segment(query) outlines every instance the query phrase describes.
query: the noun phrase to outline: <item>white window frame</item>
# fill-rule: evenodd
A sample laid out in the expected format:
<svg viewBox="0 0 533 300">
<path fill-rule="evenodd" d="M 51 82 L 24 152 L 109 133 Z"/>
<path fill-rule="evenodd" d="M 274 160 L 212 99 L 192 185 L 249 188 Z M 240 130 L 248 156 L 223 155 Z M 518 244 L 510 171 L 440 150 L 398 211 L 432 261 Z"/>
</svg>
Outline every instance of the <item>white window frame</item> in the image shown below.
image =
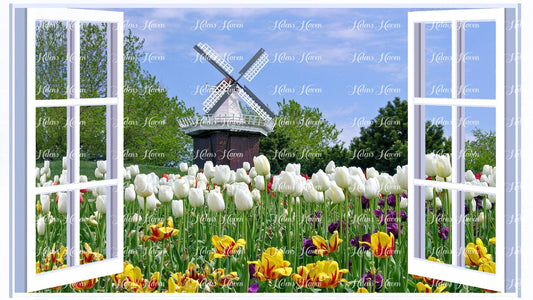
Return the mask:
<svg viewBox="0 0 533 300">
<path fill-rule="evenodd" d="M 518 130 L 517 122 L 507 122 L 517 120 L 518 112 L 516 108 L 519 99 L 516 92 L 506 94 L 506 87 L 516 86 L 516 75 L 517 61 L 506 61 L 508 54 L 514 53 L 516 48 L 516 29 L 506 27 L 516 19 L 515 9 L 504 8 L 437 11 L 417 11 L 408 13 L 408 126 L 409 192 L 409 200 L 408 273 L 503 292 L 517 292 L 516 261 L 516 224 L 507 222 L 506 215 L 516 215 L 518 196 L 518 188 L 514 184 L 519 177 L 518 160 L 516 155 Z M 497 183 L 496 187 L 481 187 L 463 184 L 465 139 L 463 119 L 466 107 L 491 107 L 495 109 L 496 119 L 496 149 Z M 496 236 L 498 240 L 496 247 L 496 274 L 465 269 L 464 264 L 465 234 L 464 223 L 464 191 L 469 191 L 496 195 Z M 464 51 L 464 29 L 463 22 L 481 22 L 484 21 L 495 22 L 496 74 L 495 99 L 465 99 L 460 87 L 464 86 L 464 60 L 457 60 Z M 449 106 L 452 111 L 452 183 L 425 180 L 425 109 L 427 105 Z M 452 216 L 452 264 L 445 264 L 428 261 L 425 257 L 425 203 L 424 190 L 426 186 L 451 190 Z M 451 98 L 425 98 L 425 31 L 425 24 L 434 22 L 450 22 L 452 31 Z"/>
<path fill-rule="evenodd" d="M 123 120 L 123 12 L 58 8 L 27 8 L 25 16 L 26 30 L 26 72 L 25 76 L 26 90 L 26 222 L 26 260 L 25 269 L 26 287 L 21 289 L 29 292 L 75 282 L 122 272 L 123 262 Z M 68 99 L 58 100 L 35 100 L 35 25 L 37 20 L 68 21 L 67 40 L 67 57 L 70 57 L 67 68 Z M 67 127 L 67 168 L 69 184 L 40 187 L 35 187 L 36 147 L 35 113 L 37 107 L 66 107 L 68 120 L 72 120 Z M 35 226 L 36 222 L 35 207 L 36 196 L 40 194 L 54 193 L 68 190 L 67 219 L 67 268 L 36 274 L 36 241 Z M 107 34 L 107 98 L 87 98 L 80 99 L 80 22 L 104 22 L 109 24 Z M 103 106 L 106 105 L 106 137 L 107 179 L 83 183 L 79 183 L 80 135 L 80 106 Z M 107 244 L 104 261 L 80 265 L 80 206 L 79 201 L 80 189 L 107 186 L 106 240 Z"/>
</svg>

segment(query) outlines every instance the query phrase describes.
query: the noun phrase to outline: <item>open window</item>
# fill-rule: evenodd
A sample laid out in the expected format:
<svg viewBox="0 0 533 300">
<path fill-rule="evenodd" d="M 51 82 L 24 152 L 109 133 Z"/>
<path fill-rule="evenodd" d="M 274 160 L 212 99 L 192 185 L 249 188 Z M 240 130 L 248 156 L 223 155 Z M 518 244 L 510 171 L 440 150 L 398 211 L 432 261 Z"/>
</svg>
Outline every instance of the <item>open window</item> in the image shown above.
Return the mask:
<svg viewBox="0 0 533 300">
<path fill-rule="evenodd" d="M 445 10 L 409 12 L 408 21 L 409 80 L 408 84 L 409 180 L 409 218 L 408 269 L 410 274 L 432 278 L 500 292 L 516 292 L 516 286 L 516 222 L 510 219 L 516 214 L 518 172 L 517 143 L 517 127 L 518 113 L 516 106 L 518 95 L 512 88 L 516 86 L 516 59 L 509 59 L 516 55 L 515 9 L 499 8 L 493 9 Z M 473 111 L 478 115 L 481 122 L 492 122 L 495 133 L 495 168 L 489 171 L 492 181 L 487 184 L 474 184 L 465 179 L 465 172 L 470 168 L 465 143 L 470 142 L 465 130 L 469 125 L 469 116 Z M 426 121 L 436 110 L 442 115 L 451 139 L 451 176 L 439 180 L 428 178 L 426 166 Z M 448 44 L 438 50 L 443 57 L 451 57 L 438 66 L 430 65 L 436 56 L 429 53 L 430 45 L 436 38 Z M 468 56 L 473 54 L 468 48 L 484 43 L 486 58 L 481 66 L 476 66 Z M 466 257 L 473 251 L 483 251 L 485 247 L 491 255 L 492 265 L 483 268 L 477 258 Z M 475 90 L 475 81 L 480 79 L 469 77 L 471 68 L 484 68 L 486 76 L 480 86 L 489 87 L 486 91 Z M 451 238 L 445 241 L 437 239 L 435 220 L 448 227 Z M 474 32 L 474 28 L 484 28 L 482 37 Z M 438 195 L 442 209 L 434 202 Z M 428 87 L 429 77 L 436 88 Z M 478 238 L 484 243 L 483 247 L 475 243 Z M 429 261 L 430 257 L 436 257 L 441 262 Z M 496 244 L 490 239 L 495 237 L 499 240 Z"/>
<path fill-rule="evenodd" d="M 17 216 L 26 215 L 24 222 L 18 220 L 15 230 L 17 237 L 16 252 L 16 292 L 29 292 L 122 272 L 123 266 L 123 158 L 123 12 L 53 8 L 15 9 L 16 31 L 15 45 L 16 83 L 21 88 L 16 88 L 16 141 L 26 153 L 15 153 L 16 178 L 26 183 L 26 189 L 17 191 L 17 199 L 27 199 L 16 204 Z M 91 198 L 101 195 L 99 213 L 93 223 L 97 223 L 94 238 L 88 234 L 87 220 L 80 220 L 80 210 L 85 205 L 95 206 L 86 199 L 80 205 L 80 195 L 92 190 Z M 90 180 L 80 174 L 80 159 L 89 156 L 96 168 L 96 160 L 106 161 L 100 167 L 105 174 L 100 179 Z M 90 143 L 84 140 L 83 132 L 87 123 L 101 132 L 102 140 Z M 93 239 L 92 251 L 101 253 L 99 261 L 90 262 L 83 258 L 82 251 L 88 251 L 85 247 L 86 237 Z M 98 88 L 94 88 L 94 83 L 85 75 L 84 68 L 97 68 L 103 79 Z M 106 39 L 97 44 L 90 36 L 94 30 L 106 31 Z M 50 166 L 60 166 L 57 181 L 50 177 Z M 46 215 L 45 210 L 60 210 L 55 218 Z M 43 40 L 41 32 L 47 32 L 48 40 Z M 46 265 L 42 258 L 51 253 Z M 43 248 L 44 241 L 49 245 L 48 249 Z M 54 227 L 54 235 L 49 233 Z"/>
</svg>

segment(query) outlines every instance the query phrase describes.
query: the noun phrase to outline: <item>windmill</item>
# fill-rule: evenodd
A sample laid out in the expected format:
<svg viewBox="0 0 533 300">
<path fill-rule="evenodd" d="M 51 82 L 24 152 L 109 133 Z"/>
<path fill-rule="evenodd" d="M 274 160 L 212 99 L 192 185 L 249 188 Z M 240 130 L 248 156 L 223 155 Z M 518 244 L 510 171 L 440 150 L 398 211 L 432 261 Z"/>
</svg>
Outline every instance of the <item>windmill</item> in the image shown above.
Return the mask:
<svg viewBox="0 0 533 300">
<path fill-rule="evenodd" d="M 224 77 L 216 86 L 212 87 L 212 91 L 203 103 L 204 116 L 183 118 L 179 120 L 181 128 L 189 135 L 193 137 L 194 143 L 194 163 L 201 167 L 209 160 L 216 164 L 228 164 L 233 169 L 241 167 L 244 161 L 252 162 L 253 156 L 259 155 L 259 137 L 272 131 L 274 126 L 274 113 L 246 86 L 238 81 L 243 78 L 251 82 L 268 62 L 268 55 L 262 47 L 244 66 L 238 73 L 239 75 L 236 79 L 231 74 L 234 69 L 226 60 L 207 44 L 201 42 L 193 47 L 200 55 L 220 72 Z M 256 115 L 244 115 L 240 109 L 239 98 L 254 111 Z"/>
</svg>

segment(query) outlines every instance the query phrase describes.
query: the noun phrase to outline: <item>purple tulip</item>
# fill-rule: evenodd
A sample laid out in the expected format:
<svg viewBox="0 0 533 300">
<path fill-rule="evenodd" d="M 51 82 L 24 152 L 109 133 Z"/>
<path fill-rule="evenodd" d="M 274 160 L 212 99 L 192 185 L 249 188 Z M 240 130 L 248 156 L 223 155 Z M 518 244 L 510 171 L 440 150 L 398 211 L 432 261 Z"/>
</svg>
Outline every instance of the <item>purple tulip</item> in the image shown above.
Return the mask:
<svg viewBox="0 0 533 300">
<path fill-rule="evenodd" d="M 259 286 L 258 282 L 255 281 L 251 283 L 248 289 L 248 292 L 251 293 L 256 293 L 258 291 L 259 287 Z"/>
<path fill-rule="evenodd" d="M 394 207 L 395 207 L 396 203 L 396 195 L 392 194 L 391 194 L 387 196 L 387 202 L 389 206 Z"/>
<path fill-rule="evenodd" d="M 400 213 L 401 217 L 401 221 L 404 222 L 407 220 L 407 213 L 405 211 L 401 211 Z"/>
<path fill-rule="evenodd" d="M 363 234 L 360 241 L 362 242 L 366 242 L 370 244 L 371 242 L 371 235 L 369 234 Z M 370 249 L 370 246 L 366 244 L 362 244 L 360 243 L 361 248 L 365 251 Z"/>
<path fill-rule="evenodd" d="M 444 227 L 440 229 L 439 228 L 438 235 L 439 237 L 444 240 L 447 240 L 449 235 L 449 227 L 447 226 L 445 227 Z"/>
<path fill-rule="evenodd" d="M 360 236 L 358 235 L 356 235 L 355 238 L 350 239 L 350 245 L 356 248 L 357 249 L 359 248 L 360 244 L 359 245 Z"/>
<path fill-rule="evenodd" d="M 365 198 L 362 194 L 361 198 L 362 208 L 364 209 L 368 209 L 370 207 L 370 203 L 369 199 Z"/>
<path fill-rule="evenodd" d="M 387 223 L 396 222 L 396 219 L 397 215 L 396 211 L 392 210 L 387 210 Z"/>
<path fill-rule="evenodd" d="M 375 290 L 377 292 L 382 288 L 383 282 L 383 277 L 379 273 L 373 274 L 372 274 L 370 270 L 368 273 L 362 275 L 362 281 L 366 289 L 370 292 Z"/>
<path fill-rule="evenodd" d="M 392 233 L 396 239 L 397 237 L 398 239 L 398 232 L 399 232 L 398 228 L 398 224 L 394 222 L 392 222 L 387 224 L 387 234 L 388 234 Z"/>
<path fill-rule="evenodd" d="M 385 200 L 382 198 L 380 198 L 377 203 L 378 203 L 378 206 L 383 207 L 384 207 L 385 203 Z"/>
<path fill-rule="evenodd" d="M 303 257 L 303 255 L 311 256 L 315 256 L 315 252 L 313 252 L 317 249 L 313 242 L 311 238 L 308 238 L 304 240 L 302 248 L 302 253 L 299 257 Z"/>
<path fill-rule="evenodd" d="M 249 271 L 250 279 L 255 278 L 255 264 L 251 263 L 253 264 L 249 264 Z"/>
</svg>

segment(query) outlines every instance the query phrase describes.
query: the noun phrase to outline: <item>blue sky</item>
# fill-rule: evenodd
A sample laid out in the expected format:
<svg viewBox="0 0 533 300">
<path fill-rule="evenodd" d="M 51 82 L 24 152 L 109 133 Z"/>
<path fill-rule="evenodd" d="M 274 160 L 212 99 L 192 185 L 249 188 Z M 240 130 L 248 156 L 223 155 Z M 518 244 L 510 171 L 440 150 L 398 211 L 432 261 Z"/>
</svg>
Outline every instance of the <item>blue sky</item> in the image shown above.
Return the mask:
<svg viewBox="0 0 533 300">
<path fill-rule="evenodd" d="M 200 59 L 192 47 L 199 42 L 205 42 L 226 58 L 234 68 L 233 75 L 262 47 L 269 55 L 270 61 L 251 83 L 243 81 L 261 100 L 276 111 L 276 102 L 284 99 L 294 99 L 304 105 L 318 107 L 327 119 L 343 131 L 339 138 L 347 143 L 359 134 L 360 126 L 365 125 L 377 115 L 378 109 L 397 96 L 407 100 L 407 9 L 197 9 L 159 8 L 155 9 L 119 9 L 125 13 L 125 27 L 144 39 L 146 56 L 142 66 L 159 78 L 170 96 L 176 96 L 200 112 L 207 93 L 205 84 L 215 85 L 223 76 L 207 62 Z M 494 23 L 466 23 L 466 80 L 465 89 L 467 98 L 494 98 Z M 442 25 L 434 27 L 426 26 L 426 96 L 431 97 L 449 97 L 451 81 L 451 32 L 449 26 Z M 466 130 L 469 139 L 472 128 L 477 127 L 487 130 L 494 130 L 494 109 L 467 109 Z M 444 124 L 446 135 L 450 134 L 450 110 L 436 107 L 426 109 L 428 120 Z"/>
</svg>

